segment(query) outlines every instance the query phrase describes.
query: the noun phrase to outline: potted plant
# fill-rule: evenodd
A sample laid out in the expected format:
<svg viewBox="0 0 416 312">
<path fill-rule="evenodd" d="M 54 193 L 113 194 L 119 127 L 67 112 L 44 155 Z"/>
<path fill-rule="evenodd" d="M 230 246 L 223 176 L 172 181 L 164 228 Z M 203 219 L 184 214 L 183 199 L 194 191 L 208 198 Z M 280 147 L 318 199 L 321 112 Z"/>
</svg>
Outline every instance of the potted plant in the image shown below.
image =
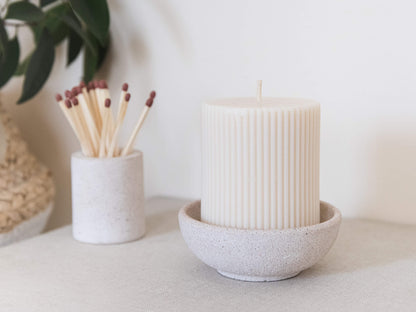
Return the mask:
<svg viewBox="0 0 416 312">
<path fill-rule="evenodd" d="M 35 96 L 47 81 L 55 59 L 55 47 L 68 40 L 67 67 L 82 54 L 83 58 L 83 80 L 88 83 L 102 64 L 109 46 L 109 26 L 110 20 L 107 0 L 71 0 L 67 1 L 41 0 L 38 5 L 28 1 L 12 1 L 6 0 L 0 8 L 0 89 L 14 76 L 24 76 L 23 85 L 18 104 L 22 104 Z M 54 193 L 54 186 L 50 171 L 38 161 L 29 151 L 17 128 L 0 104 L 0 246 L 40 233 L 43 229 L 51 212 Z M 33 35 L 33 50 L 21 60 L 18 36 L 20 27 L 28 27 Z"/>
</svg>

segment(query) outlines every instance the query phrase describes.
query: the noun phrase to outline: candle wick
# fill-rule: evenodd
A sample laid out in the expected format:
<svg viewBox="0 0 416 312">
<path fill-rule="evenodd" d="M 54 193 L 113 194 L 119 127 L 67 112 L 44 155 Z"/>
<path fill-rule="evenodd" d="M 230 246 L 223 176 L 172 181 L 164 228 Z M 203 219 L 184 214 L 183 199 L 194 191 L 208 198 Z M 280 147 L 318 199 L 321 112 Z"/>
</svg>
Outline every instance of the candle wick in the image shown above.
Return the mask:
<svg viewBox="0 0 416 312">
<path fill-rule="evenodd" d="M 257 83 L 257 102 L 260 104 L 262 101 L 262 80 L 258 80 Z"/>
</svg>

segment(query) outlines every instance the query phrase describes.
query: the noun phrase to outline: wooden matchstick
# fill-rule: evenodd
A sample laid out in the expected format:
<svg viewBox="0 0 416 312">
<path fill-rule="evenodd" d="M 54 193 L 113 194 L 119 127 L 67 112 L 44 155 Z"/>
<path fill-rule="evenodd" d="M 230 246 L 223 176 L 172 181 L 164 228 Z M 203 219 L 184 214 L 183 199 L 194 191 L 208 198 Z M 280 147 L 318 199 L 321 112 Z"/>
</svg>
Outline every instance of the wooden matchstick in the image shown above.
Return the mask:
<svg viewBox="0 0 416 312">
<path fill-rule="evenodd" d="M 99 151 L 100 134 L 99 134 L 93 114 L 82 92 L 80 87 L 76 88 L 76 96 L 75 96 L 78 100 L 80 104 L 81 109 L 82 109 L 86 124 L 87 125 L 91 140 L 95 151 Z"/>
<path fill-rule="evenodd" d="M 60 107 L 60 108 L 64 114 L 64 115 L 70 124 L 74 131 L 75 133 L 76 131 L 73 126 L 73 121 L 68 111 L 67 112 L 67 107 L 64 102 L 62 97 L 60 94 L 56 94 L 55 98 L 58 103 Z M 71 106 L 72 108 L 72 105 Z"/>
<path fill-rule="evenodd" d="M 75 124 L 73 117 L 70 110 L 72 107 L 72 105 L 68 99 L 68 103 L 64 102 L 62 96 L 59 94 L 57 94 L 56 97 L 57 102 L 59 103 L 60 108 L 62 111 L 65 117 L 69 123 L 72 129 L 81 145 L 82 145 L 81 138 L 79 132 L 79 130 Z"/>
<path fill-rule="evenodd" d="M 105 157 L 106 147 L 106 142 L 109 130 L 109 122 L 110 110 L 111 102 L 110 98 L 105 100 L 104 115 L 104 121 L 102 129 L 101 137 L 100 142 L 99 156 L 100 158 Z"/>
<path fill-rule="evenodd" d="M 79 86 L 81 93 L 79 94 L 82 94 L 89 109 L 91 113 L 91 115 L 94 121 L 95 127 L 97 127 L 97 118 L 95 109 L 91 98 L 88 91 L 88 88 L 84 81 L 81 81 L 80 85 Z"/>
<path fill-rule="evenodd" d="M 128 89 L 128 84 L 126 83 L 125 82 L 122 86 L 122 90 L 120 96 L 117 112 L 117 114 L 116 121 L 119 118 L 122 107 L 122 103 L 125 101 L 125 97 L 127 93 Z"/>
<path fill-rule="evenodd" d="M 88 93 L 87 86 L 84 81 L 81 81 L 79 85 L 79 86 L 81 89 L 83 95 L 84 95 L 85 99 L 89 105 L 90 103 L 90 98 Z"/>
<path fill-rule="evenodd" d="M 106 142 L 106 149 L 108 150 L 110 147 L 113 131 L 114 133 L 115 123 L 113 113 L 111 109 L 108 112 L 109 115 L 108 130 Z M 108 86 L 105 80 L 100 80 L 99 83 L 100 88 L 104 99 L 111 99 L 109 91 Z"/>
<path fill-rule="evenodd" d="M 102 124 L 104 123 L 104 103 L 105 99 L 104 97 L 98 81 L 93 81 L 94 89 L 97 100 L 97 105 L 99 113 L 100 113 Z"/>
<path fill-rule="evenodd" d="M 118 156 L 115 154 L 118 154 L 119 150 L 117 146 L 117 138 L 116 138 L 114 142 L 114 138 L 115 134 L 116 136 L 118 135 L 118 131 L 117 130 L 117 134 L 114 132 L 116 132 L 117 124 L 117 120 L 119 119 L 121 112 L 122 108 L 122 104 L 125 100 L 126 95 L 128 90 L 128 84 L 126 83 L 125 82 L 122 86 L 122 90 L 120 96 L 120 98 L 117 111 L 116 120 L 113 131 L 112 130 L 111 138 L 108 150 L 112 150 L 113 149 L 111 146 L 112 144 L 116 145 L 114 147 L 113 156 Z M 112 156 L 107 155 L 110 157 Z M 124 108 L 127 109 L 127 107 Z"/>
<path fill-rule="evenodd" d="M 82 108 L 79 107 L 79 102 L 77 98 L 73 97 L 71 100 L 73 105 L 74 119 L 79 124 L 80 132 L 81 133 L 86 146 L 88 146 L 88 150 L 90 151 L 88 156 L 94 157 L 97 153 L 98 152 L 94 149 L 94 145 L 93 143 L 89 132 L 88 127 L 83 114 Z"/>
<path fill-rule="evenodd" d="M 75 111 L 71 108 L 73 107 L 70 101 L 67 99 L 65 102 L 66 107 L 74 126 L 76 130 L 75 130 L 77 134 L 78 140 L 80 144 L 81 148 L 82 151 L 85 156 L 93 157 L 94 156 L 87 143 L 83 131 L 79 122 L 79 120 L 75 114 Z"/>
<path fill-rule="evenodd" d="M 97 129 L 99 133 L 101 133 L 102 123 L 101 114 L 99 110 L 97 96 L 96 97 L 95 87 L 93 82 L 90 82 L 87 87 L 88 92 L 90 97 L 91 103 L 95 112 L 96 122 Z"/>
<path fill-rule="evenodd" d="M 121 154 L 121 156 L 125 156 L 131 153 L 133 146 L 135 140 L 147 116 L 150 109 L 153 104 L 153 101 L 156 95 L 155 91 L 150 92 L 150 96 L 147 100 L 145 106 L 133 131 L 129 139 L 127 144 L 123 150 Z"/>
<path fill-rule="evenodd" d="M 127 109 L 128 103 L 131 97 L 130 93 L 127 93 L 119 105 L 119 111 L 117 116 L 115 128 L 112 138 L 109 150 L 108 149 L 107 157 L 111 157 L 115 156 L 116 149 L 117 145 L 118 135 L 125 116 Z M 127 91 L 127 88 L 125 88 L 125 91 Z M 123 90 L 124 92 L 124 87 Z"/>
<path fill-rule="evenodd" d="M 74 131 L 76 134 L 78 139 L 81 146 L 81 149 L 84 155 L 90 157 L 94 156 L 92 151 L 88 143 L 88 141 L 85 135 L 85 133 L 80 122 L 78 115 L 74 109 L 72 104 L 70 100 L 67 98 L 64 103 L 65 105 L 66 112 L 72 122 L 70 122 L 73 126 Z"/>
<path fill-rule="evenodd" d="M 82 151 L 87 157 L 108 157 L 125 156 L 131 153 L 136 139 L 153 104 L 156 94 L 153 90 L 149 96 L 125 147 L 120 149 L 118 141 L 119 133 L 123 123 L 131 96 L 128 92 L 128 83 L 123 83 L 118 106 L 115 110 L 117 110 L 117 114 L 113 115 L 109 90 L 105 80 L 91 82 L 87 85 L 83 82 L 69 90 L 65 91 L 66 100 L 64 101 L 61 95 L 56 95 L 56 99 L 61 109 L 80 143 Z"/>
</svg>

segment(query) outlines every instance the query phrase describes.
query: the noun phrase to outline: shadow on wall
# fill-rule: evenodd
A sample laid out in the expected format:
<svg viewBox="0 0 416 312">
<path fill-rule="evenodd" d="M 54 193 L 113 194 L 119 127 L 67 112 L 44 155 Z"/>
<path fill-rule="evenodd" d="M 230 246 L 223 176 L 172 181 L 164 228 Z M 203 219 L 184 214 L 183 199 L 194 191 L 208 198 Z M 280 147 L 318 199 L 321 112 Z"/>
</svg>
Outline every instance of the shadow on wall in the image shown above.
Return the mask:
<svg viewBox="0 0 416 312">
<path fill-rule="evenodd" d="M 373 140 L 374 145 L 370 146 L 367 154 L 372 157 L 366 160 L 367 166 L 365 169 L 368 174 L 365 187 L 364 198 L 360 201 L 364 204 L 360 209 L 368 216 L 378 219 L 388 220 L 394 222 L 416 224 L 416 128 L 416 124 L 407 124 L 394 124 L 389 127 L 385 126 L 382 129 Z"/>
<path fill-rule="evenodd" d="M 139 28 L 135 27 L 129 27 L 127 30 L 125 26 L 125 21 L 131 20 L 138 17 L 124 6 L 117 2 L 110 2 L 111 20 L 110 31 L 111 41 L 110 46 L 106 60 L 99 72 L 97 76 L 106 77 L 110 77 L 113 71 L 116 69 L 118 73 L 127 73 L 130 68 L 140 67 L 141 68 L 145 67 L 148 74 L 149 70 L 146 65 L 149 58 L 149 53 Z M 120 56 L 121 55 L 124 57 L 117 57 Z"/>
<path fill-rule="evenodd" d="M 170 33 L 172 38 L 178 49 L 181 53 L 184 59 L 190 58 L 192 54 L 191 52 L 192 50 L 189 44 L 190 41 L 184 28 L 181 24 L 179 19 L 172 13 L 174 11 L 170 6 L 168 2 L 161 0 L 155 0 L 150 2 L 158 12 L 160 16 L 162 22 L 165 23 L 166 28 Z"/>
</svg>

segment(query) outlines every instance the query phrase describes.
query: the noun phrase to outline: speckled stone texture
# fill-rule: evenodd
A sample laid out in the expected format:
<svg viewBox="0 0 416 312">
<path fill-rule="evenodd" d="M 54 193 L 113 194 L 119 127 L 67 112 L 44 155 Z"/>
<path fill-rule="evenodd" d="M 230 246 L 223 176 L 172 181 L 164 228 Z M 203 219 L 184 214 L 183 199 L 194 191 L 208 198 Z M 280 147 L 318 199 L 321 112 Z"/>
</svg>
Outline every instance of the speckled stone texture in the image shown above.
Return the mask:
<svg viewBox="0 0 416 312">
<path fill-rule="evenodd" d="M 206 264 L 214 268 L 222 275 L 235 279 L 247 281 L 275 281 L 293 277 L 316 263 L 329 251 L 337 236 L 342 217 L 338 209 L 328 203 L 321 201 L 320 208 L 321 222 L 315 225 L 293 229 L 277 230 L 248 230 L 222 227 L 200 222 L 200 201 L 196 201 L 180 209 L 178 217 L 182 235 L 188 246 L 195 255 Z"/>
<path fill-rule="evenodd" d="M 73 154 L 71 164 L 72 180 L 73 235 L 76 240 L 87 243 L 100 244 L 108 244 L 121 243 L 135 240 L 143 236 L 145 232 L 144 197 L 143 182 L 143 156 L 141 152 L 135 150 L 132 154 L 123 157 L 109 158 L 89 158 L 78 152 Z"/>
</svg>

